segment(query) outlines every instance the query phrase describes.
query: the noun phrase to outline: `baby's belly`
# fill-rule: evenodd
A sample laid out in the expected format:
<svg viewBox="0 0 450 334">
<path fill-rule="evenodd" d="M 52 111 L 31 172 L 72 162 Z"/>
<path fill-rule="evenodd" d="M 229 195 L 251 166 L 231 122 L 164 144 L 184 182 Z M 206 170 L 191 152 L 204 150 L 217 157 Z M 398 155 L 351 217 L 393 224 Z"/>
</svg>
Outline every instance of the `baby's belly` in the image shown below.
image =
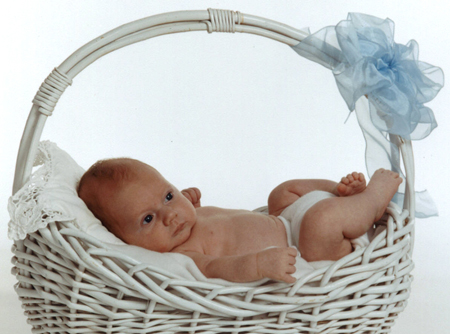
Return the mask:
<svg viewBox="0 0 450 334">
<path fill-rule="evenodd" d="M 214 226 L 214 229 L 220 233 L 210 240 L 211 244 L 207 245 L 210 250 L 210 255 L 223 256 L 241 255 L 260 251 L 271 246 L 280 247 L 288 247 L 286 232 L 284 225 L 279 218 L 249 211 L 241 210 L 233 210 L 221 209 L 223 212 L 218 211 L 217 215 L 210 215 L 208 221 L 208 225 Z"/>
</svg>

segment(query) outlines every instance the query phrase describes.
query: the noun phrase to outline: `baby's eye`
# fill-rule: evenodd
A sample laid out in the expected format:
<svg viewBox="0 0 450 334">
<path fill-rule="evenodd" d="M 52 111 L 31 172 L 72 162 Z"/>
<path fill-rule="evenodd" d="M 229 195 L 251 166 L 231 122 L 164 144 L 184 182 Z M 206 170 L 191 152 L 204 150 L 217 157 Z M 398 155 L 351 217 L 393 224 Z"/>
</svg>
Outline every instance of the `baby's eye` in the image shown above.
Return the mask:
<svg viewBox="0 0 450 334">
<path fill-rule="evenodd" d="M 151 222 L 153 220 L 153 216 L 151 215 L 147 215 L 144 219 L 144 220 L 143 224 L 147 224 Z"/>
<path fill-rule="evenodd" d="M 166 197 L 165 200 L 167 202 L 173 199 L 173 194 L 170 192 L 169 192 Z"/>
</svg>

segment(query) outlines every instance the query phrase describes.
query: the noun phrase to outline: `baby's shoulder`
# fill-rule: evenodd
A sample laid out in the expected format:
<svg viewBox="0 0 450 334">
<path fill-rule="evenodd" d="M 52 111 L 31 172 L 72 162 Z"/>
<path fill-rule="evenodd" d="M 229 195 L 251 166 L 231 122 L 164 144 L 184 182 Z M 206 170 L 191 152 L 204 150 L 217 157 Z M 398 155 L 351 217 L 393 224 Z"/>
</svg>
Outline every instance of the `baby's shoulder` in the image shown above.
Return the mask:
<svg viewBox="0 0 450 334">
<path fill-rule="evenodd" d="M 196 208 L 197 215 L 204 216 L 216 216 L 221 215 L 226 216 L 230 216 L 238 214 L 247 213 L 251 213 L 251 211 L 239 209 L 229 209 L 212 206 L 206 206 L 202 207 Z"/>
<path fill-rule="evenodd" d="M 204 206 L 202 207 L 196 208 L 196 212 L 198 217 L 202 218 L 203 217 L 207 217 L 226 214 L 226 209 L 221 208 L 213 206 Z"/>
</svg>

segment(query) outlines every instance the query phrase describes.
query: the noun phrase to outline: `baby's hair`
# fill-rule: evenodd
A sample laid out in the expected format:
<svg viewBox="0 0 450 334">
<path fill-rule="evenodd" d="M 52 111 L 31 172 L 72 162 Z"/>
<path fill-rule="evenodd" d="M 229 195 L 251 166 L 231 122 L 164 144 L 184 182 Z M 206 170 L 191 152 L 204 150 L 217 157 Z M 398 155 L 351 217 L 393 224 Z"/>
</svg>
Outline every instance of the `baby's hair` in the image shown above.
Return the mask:
<svg viewBox="0 0 450 334">
<path fill-rule="evenodd" d="M 100 185 L 104 185 L 109 183 L 110 186 L 120 186 L 125 181 L 131 180 L 136 175 L 132 166 L 134 162 L 143 163 L 137 160 L 129 158 L 115 158 L 109 159 L 99 160 L 88 169 L 83 175 L 78 184 L 77 191 L 78 195 L 92 212 L 103 224 L 110 232 L 112 227 L 108 216 L 104 211 L 99 200 Z"/>
<path fill-rule="evenodd" d="M 108 159 L 100 160 L 93 164 L 84 174 L 80 180 L 78 186 L 78 194 L 80 194 L 87 183 L 94 180 L 101 181 L 112 181 L 116 183 L 120 183 L 121 181 L 130 179 L 134 174 L 129 162 L 138 161 L 133 159 L 127 158 L 114 158 L 112 159 Z"/>
</svg>

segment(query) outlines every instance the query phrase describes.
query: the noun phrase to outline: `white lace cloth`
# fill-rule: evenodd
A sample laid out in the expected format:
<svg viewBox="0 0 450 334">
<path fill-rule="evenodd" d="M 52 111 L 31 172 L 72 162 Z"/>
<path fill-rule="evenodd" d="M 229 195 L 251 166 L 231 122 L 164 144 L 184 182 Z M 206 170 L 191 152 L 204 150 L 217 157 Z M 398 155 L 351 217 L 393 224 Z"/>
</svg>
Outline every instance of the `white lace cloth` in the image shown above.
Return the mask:
<svg viewBox="0 0 450 334">
<path fill-rule="evenodd" d="M 55 144 L 48 142 L 42 142 L 39 146 L 34 166 L 43 165 L 31 175 L 31 179 L 15 194 L 9 198 L 8 209 L 11 219 L 8 226 L 8 234 L 9 238 L 17 240 L 25 239 L 26 235 L 46 226 L 49 222 L 62 221 L 71 221 L 76 224 L 75 217 L 71 214 L 71 210 L 67 210 L 61 202 L 61 197 L 72 202 L 69 197 L 64 192 L 70 192 L 70 184 L 74 190 L 76 182 L 75 177 L 83 173 L 82 167 L 65 164 L 64 166 L 54 166 L 59 163 L 52 158 Z M 55 168 L 63 168 L 66 167 L 71 170 L 66 175 L 70 177 L 63 179 L 63 185 L 57 184 L 60 178 L 55 177 Z"/>
</svg>

